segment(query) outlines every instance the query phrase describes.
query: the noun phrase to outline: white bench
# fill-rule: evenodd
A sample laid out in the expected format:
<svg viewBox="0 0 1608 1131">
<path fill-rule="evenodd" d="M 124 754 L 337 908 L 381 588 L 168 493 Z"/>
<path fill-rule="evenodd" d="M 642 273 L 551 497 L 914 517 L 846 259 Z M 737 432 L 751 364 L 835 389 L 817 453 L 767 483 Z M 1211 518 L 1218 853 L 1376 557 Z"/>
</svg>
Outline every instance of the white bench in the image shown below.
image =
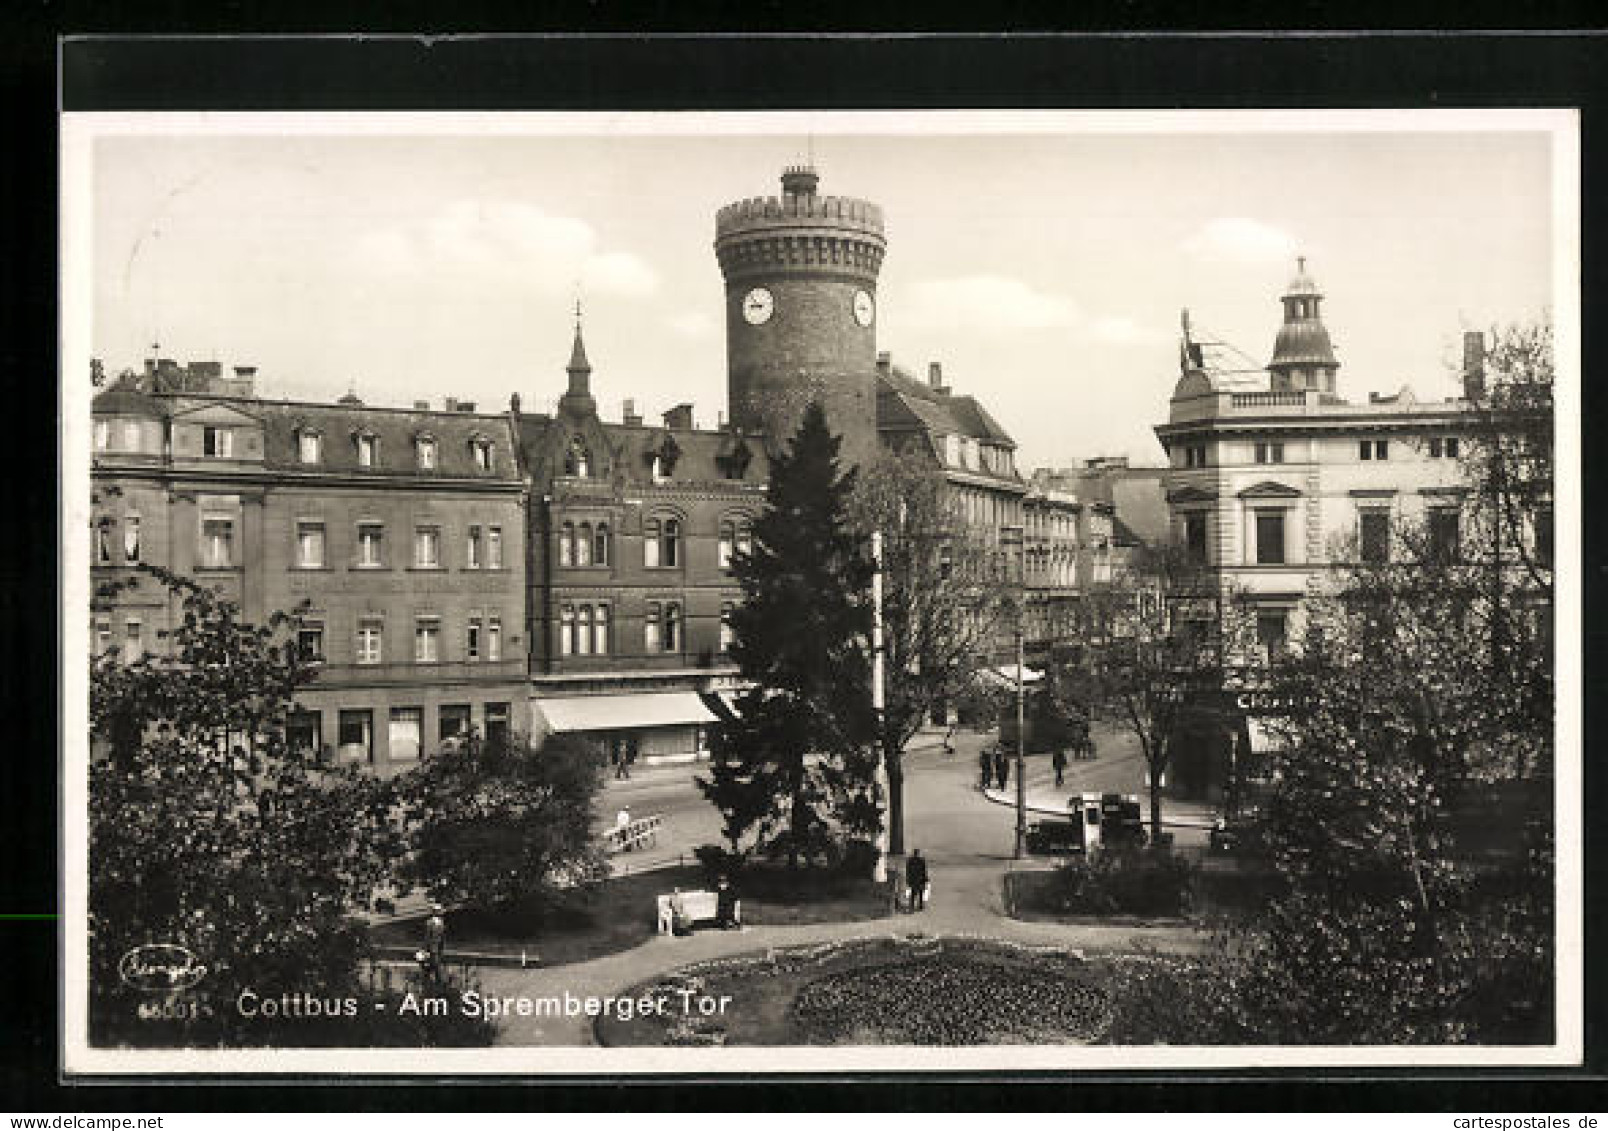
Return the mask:
<svg viewBox="0 0 1608 1131">
<path fill-rule="evenodd" d="M 714 891 L 700 890 L 679 892 L 683 910 L 689 923 L 712 922 L 717 918 L 718 893 Z M 657 897 L 657 929 L 660 934 L 672 933 L 673 928 L 673 901 L 678 897 L 674 894 L 662 894 Z M 741 902 L 736 900 L 733 907 L 734 922 L 741 923 Z"/>
<path fill-rule="evenodd" d="M 614 853 L 637 850 L 655 844 L 657 836 L 663 825 L 663 816 L 655 815 L 634 820 L 624 825 L 618 825 L 606 831 L 603 836 L 607 850 Z"/>
</svg>

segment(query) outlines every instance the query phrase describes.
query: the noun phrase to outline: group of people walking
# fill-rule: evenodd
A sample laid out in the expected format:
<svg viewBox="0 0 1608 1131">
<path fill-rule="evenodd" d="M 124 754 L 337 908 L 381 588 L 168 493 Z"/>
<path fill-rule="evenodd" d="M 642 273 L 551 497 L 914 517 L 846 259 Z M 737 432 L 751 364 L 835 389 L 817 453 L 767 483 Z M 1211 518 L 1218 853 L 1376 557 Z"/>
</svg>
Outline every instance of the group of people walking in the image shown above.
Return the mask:
<svg viewBox="0 0 1608 1131">
<path fill-rule="evenodd" d="M 995 786 L 1003 791 L 1009 785 L 1011 759 L 1002 745 L 990 748 L 985 746 L 979 753 L 979 763 L 980 775 L 979 788 L 986 789 Z"/>
</svg>

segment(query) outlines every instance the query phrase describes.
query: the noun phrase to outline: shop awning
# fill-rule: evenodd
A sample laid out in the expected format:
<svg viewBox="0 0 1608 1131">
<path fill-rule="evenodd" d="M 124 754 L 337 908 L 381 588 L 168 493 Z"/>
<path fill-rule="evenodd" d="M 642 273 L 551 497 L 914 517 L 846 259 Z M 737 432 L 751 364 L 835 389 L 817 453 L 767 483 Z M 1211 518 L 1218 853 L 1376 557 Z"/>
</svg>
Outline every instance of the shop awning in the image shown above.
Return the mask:
<svg viewBox="0 0 1608 1131">
<path fill-rule="evenodd" d="M 1017 681 L 1017 665 L 1012 664 L 979 669 L 979 673 L 987 678 L 1010 685 L 1014 687 Z M 1031 684 L 1041 681 L 1043 677 L 1042 672 L 1023 666 L 1022 671 L 1022 684 Z"/>
<path fill-rule="evenodd" d="M 665 726 L 710 724 L 719 721 L 696 691 L 582 696 L 533 700 L 533 707 L 546 722 L 547 731 L 562 733 L 636 729 Z"/>
</svg>

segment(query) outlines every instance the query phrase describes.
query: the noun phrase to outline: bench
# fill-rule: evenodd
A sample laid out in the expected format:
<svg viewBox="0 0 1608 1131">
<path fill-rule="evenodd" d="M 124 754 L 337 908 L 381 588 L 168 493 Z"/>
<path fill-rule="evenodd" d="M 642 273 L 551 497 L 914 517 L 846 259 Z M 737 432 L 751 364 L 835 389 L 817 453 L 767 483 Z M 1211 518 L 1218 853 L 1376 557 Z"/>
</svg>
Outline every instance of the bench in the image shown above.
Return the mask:
<svg viewBox="0 0 1608 1131">
<path fill-rule="evenodd" d="M 634 820 L 624 825 L 618 825 L 607 830 L 603 835 L 607 850 L 612 853 L 637 850 L 656 843 L 656 838 L 663 825 L 663 816 L 655 815 Z"/>
<path fill-rule="evenodd" d="M 700 890 L 680 892 L 683 909 L 692 926 L 702 922 L 712 922 L 717 918 L 718 893 L 714 891 Z M 659 934 L 670 934 L 673 928 L 672 902 L 677 897 L 673 894 L 662 894 L 657 897 L 657 929 Z M 733 915 L 735 921 L 741 924 L 741 903 L 738 899 L 734 902 Z"/>
</svg>

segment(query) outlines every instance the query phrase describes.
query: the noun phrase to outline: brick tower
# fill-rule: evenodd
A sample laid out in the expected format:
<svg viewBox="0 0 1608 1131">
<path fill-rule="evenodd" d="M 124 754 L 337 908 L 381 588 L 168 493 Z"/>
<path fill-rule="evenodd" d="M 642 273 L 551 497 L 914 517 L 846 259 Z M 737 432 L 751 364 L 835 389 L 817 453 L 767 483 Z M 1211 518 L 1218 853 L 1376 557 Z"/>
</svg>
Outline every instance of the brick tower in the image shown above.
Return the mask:
<svg viewBox="0 0 1608 1131">
<path fill-rule="evenodd" d="M 876 452 L 876 284 L 886 245 L 880 207 L 860 199 L 817 195 L 818 175 L 812 167 L 796 166 L 783 171 L 781 196 L 749 198 L 723 207 L 717 212 L 715 250 L 725 279 L 729 409 L 733 423 L 746 430 L 762 430 L 773 447 L 791 440 L 809 402 L 820 400 L 832 431 L 843 436 L 842 458 L 846 464 L 865 464 Z"/>
</svg>

